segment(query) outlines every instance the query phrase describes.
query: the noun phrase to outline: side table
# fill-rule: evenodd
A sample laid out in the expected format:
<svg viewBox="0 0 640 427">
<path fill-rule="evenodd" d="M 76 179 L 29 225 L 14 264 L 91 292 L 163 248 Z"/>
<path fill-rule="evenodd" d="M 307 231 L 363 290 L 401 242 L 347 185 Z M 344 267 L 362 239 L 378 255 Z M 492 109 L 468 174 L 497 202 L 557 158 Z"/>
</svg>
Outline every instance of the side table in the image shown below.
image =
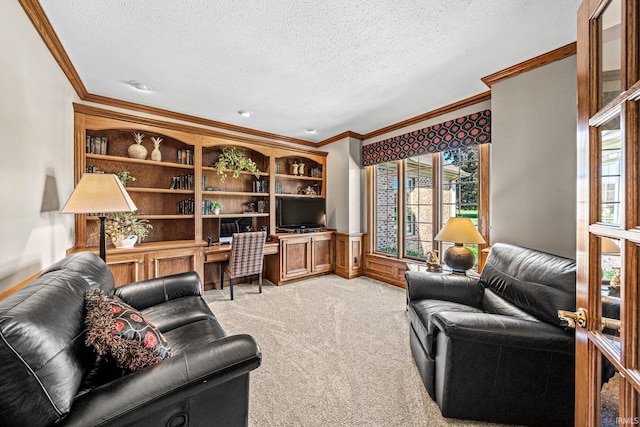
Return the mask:
<svg viewBox="0 0 640 427">
<path fill-rule="evenodd" d="M 440 272 L 429 271 L 425 263 L 415 262 L 407 262 L 406 264 L 408 272 L 409 271 L 427 272 L 437 274 L 453 274 L 452 271 L 445 266 L 443 266 Z M 481 276 L 474 270 L 467 270 L 466 275 L 470 277 L 478 278 Z"/>
</svg>

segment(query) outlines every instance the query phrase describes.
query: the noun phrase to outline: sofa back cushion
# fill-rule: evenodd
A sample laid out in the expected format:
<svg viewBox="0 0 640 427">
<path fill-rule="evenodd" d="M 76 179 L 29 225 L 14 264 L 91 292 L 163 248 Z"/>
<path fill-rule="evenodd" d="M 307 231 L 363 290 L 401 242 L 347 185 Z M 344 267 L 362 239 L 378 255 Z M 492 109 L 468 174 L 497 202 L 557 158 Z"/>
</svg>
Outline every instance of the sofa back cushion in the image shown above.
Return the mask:
<svg viewBox="0 0 640 427">
<path fill-rule="evenodd" d="M 92 354 L 84 343 L 84 294 L 88 287 L 87 282 L 74 272 L 62 270 L 44 274 L 30 284 L 0 303 L 0 364 L 2 371 L 0 378 L 0 411 L 5 425 L 20 425 L 41 426 L 53 424 L 68 413 L 83 378 L 85 366 Z"/>
<path fill-rule="evenodd" d="M 482 305 L 483 310 L 489 313 L 510 316 L 521 320 L 538 321 L 540 320 L 523 310 L 494 293 L 491 289 L 484 289 Z"/>
<path fill-rule="evenodd" d="M 575 311 L 576 283 L 576 265 L 574 260 L 531 249 L 503 243 L 493 245 L 479 281 L 487 288 L 493 292 L 484 297 L 495 296 L 503 299 L 514 307 L 527 313 L 538 319 L 554 325 L 561 325 L 557 315 L 559 309 Z M 501 306 L 494 301 L 488 301 L 483 304 L 495 307 Z"/>
<path fill-rule="evenodd" d="M 110 269 L 104 261 L 96 254 L 88 251 L 84 251 L 72 254 L 56 262 L 44 270 L 42 274 L 46 274 L 53 271 L 66 270 L 72 271 L 83 277 L 91 289 L 100 288 L 105 295 L 113 296 L 115 289 L 115 281 Z"/>
</svg>

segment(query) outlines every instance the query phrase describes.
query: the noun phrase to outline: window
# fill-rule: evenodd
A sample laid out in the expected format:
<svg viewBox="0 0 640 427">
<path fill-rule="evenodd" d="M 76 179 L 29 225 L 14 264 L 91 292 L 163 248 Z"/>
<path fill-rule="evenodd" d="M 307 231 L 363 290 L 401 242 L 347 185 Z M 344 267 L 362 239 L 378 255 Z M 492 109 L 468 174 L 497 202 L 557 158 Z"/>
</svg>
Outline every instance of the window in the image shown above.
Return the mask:
<svg viewBox="0 0 640 427">
<path fill-rule="evenodd" d="M 482 214 L 480 210 L 480 146 L 474 145 L 469 147 L 439 153 L 419 155 L 402 160 L 378 164 L 374 168 L 373 178 L 375 200 L 373 201 L 376 214 L 373 233 L 375 252 L 410 259 L 425 260 L 428 252 L 435 249 L 441 255 L 447 247 L 432 239 L 451 216 L 469 217 L 477 227 Z M 478 249 L 477 245 L 469 245 L 470 249 L 477 254 Z M 404 234 L 399 236 L 396 230 L 404 230 Z M 399 211 L 404 211 L 404 215 L 397 216 Z M 402 183 L 404 188 L 398 188 L 398 183 Z M 404 194 L 403 198 L 398 198 L 398 194 Z"/>
<path fill-rule="evenodd" d="M 426 259 L 426 254 L 432 249 L 433 227 L 433 213 L 432 209 L 433 193 L 433 154 L 427 154 L 403 160 L 404 164 L 405 181 L 412 184 L 405 187 L 404 207 L 407 219 L 411 219 L 412 223 L 405 224 L 407 231 L 404 237 L 404 256 Z"/>
<path fill-rule="evenodd" d="M 387 254 L 397 254 L 398 250 L 398 217 L 397 213 L 398 175 L 398 170 L 396 162 L 390 162 L 377 165 L 376 170 L 376 183 L 375 187 L 376 197 L 375 218 L 376 252 Z"/>
<path fill-rule="evenodd" d="M 450 217 L 463 217 L 470 218 L 474 225 L 478 228 L 479 210 L 479 150 L 477 145 L 466 148 L 443 152 L 442 180 L 441 194 L 442 208 L 440 227 L 444 226 Z M 477 264 L 479 247 L 474 244 L 466 245 L 474 254 Z M 442 241 L 441 254 L 452 244 Z"/>
</svg>

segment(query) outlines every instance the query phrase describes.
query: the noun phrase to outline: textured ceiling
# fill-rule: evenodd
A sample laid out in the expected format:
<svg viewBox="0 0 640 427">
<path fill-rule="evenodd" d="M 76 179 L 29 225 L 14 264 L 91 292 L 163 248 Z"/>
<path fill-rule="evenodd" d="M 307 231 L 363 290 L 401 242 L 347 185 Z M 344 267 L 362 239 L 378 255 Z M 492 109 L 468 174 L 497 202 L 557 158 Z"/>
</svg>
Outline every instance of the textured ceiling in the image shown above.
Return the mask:
<svg viewBox="0 0 640 427">
<path fill-rule="evenodd" d="M 89 93 L 100 95 L 310 141 L 320 141 L 349 130 L 365 134 L 488 90 L 480 78 L 572 42 L 576 40 L 576 15 L 580 0 L 241 0 L 135 0 L 39 0 L 42 7 Z M 138 92 L 125 83 L 135 79 L 154 88 L 151 93 Z M 245 118 L 236 113 L 243 108 L 254 112 L 253 117 Z M 311 128 L 319 130 L 315 136 L 304 132 Z"/>
</svg>

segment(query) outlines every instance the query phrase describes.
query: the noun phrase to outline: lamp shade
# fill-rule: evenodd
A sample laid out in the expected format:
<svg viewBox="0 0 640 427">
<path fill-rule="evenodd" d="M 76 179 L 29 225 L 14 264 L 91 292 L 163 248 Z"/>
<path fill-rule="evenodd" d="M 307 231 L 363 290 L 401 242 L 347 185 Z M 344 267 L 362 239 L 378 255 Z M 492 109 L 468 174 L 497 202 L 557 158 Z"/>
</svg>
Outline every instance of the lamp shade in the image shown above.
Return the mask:
<svg viewBox="0 0 640 427">
<path fill-rule="evenodd" d="M 450 242 L 460 244 L 482 244 L 486 243 L 484 239 L 477 230 L 469 218 L 451 217 L 447 222 L 434 239 L 439 241 Z"/>
<path fill-rule="evenodd" d="M 605 237 L 600 238 L 601 248 L 601 253 L 609 255 L 620 254 L 620 249 L 613 239 Z"/>
<path fill-rule="evenodd" d="M 128 212 L 137 210 L 137 208 L 119 179 L 115 174 L 96 174 L 88 173 L 83 175 L 69 199 L 61 211 L 61 213 L 71 213 L 75 214 L 119 212 Z"/>
</svg>

